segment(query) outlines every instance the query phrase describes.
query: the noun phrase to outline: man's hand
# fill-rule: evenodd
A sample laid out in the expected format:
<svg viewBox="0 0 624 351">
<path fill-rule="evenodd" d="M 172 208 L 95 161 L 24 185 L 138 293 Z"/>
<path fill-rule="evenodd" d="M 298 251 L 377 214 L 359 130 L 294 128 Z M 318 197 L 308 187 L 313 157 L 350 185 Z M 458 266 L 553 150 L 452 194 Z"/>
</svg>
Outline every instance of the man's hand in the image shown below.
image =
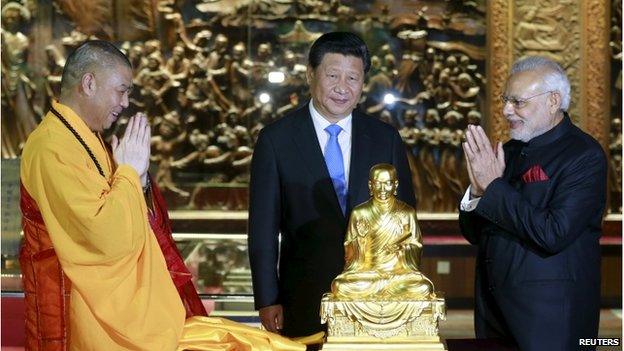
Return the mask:
<svg viewBox="0 0 624 351">
<path fill-rule="evenodd" d="M 262 325 L 270 332 L 279 333 L 283 326 L 283 312 L 282 305 L 271 305 L 259 309 L 259 314 L 261 321 Z"/>
<path fill-rule="evenodd" d="M 493 180 L 502 176 L 505 169 L 504 151 L 501 143 L 497 142 L 496 154 L 493 148 L 483 129 L 479 126 L 469 125 L 466 134 L 466 141 L 462 145 L 467 161 L 467 167 L 471 185 L 471 195 L 477 197 L 482 196 L 485 190 Z"/>
<path fill-rule="evenodd" d="M 138 113 L 130 118 L 123 137 L 119 141 L 115 135 L 113 136 L 111 144 L 113 152 L 113 156 L 118 165 L 127 164 L 136 170 L 140 177 L 142 186 L 145 187 L 147 183 L 147 171 L 149 167 L 151 133 L 147 118 L 144 113 Z"/>
</svg>

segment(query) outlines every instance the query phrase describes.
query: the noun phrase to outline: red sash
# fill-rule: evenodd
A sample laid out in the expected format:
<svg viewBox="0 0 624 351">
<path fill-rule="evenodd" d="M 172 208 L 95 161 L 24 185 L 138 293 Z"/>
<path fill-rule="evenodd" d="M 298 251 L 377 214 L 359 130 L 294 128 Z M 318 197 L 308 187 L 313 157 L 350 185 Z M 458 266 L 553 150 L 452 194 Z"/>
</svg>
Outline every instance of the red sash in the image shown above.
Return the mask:
<svg viewBox="0 0 624 351">
<path fill-rule="evenodd" d="M 22 214 L 22 226 L 24 235 L 19 258 L 22 275 L 23 288 L 25 296 L 25 349 L 31 351 L 58 351 L 67 350 L 69 313 L 69 303 L 71 283 L 64 274 L 54 250 L 40 212 L 35 202 L 29 195 L 24 187 L 20 185 L 21 198 L 20 203 Z"/>
<path fill-rule="evenodd" d="M 35 202 L 22 185 L 20 185 L 21 198 L 20 204 L 24 237 L 20 250 L 20 261 L 25 299 L 25 326 L 26 342 L 25 349 L 31 351 L 63 351 L 68 349 L 69 331 L 68 324 L 71 283 L 63 272 L 44 224 L 42 216 Z M 152 182 L 153 211 L 149 215 L 149 221 L 164 256 L 169 271 L 186 310 L 186 317 L 197 316 L 208 316 L 191 280 L 191 275 L 176 247 L 172 235 L 166 206 L 156 183 Z"/>
<path fill-rule="evenodd" d="M 192 276 L 185 264 L 174 242 L 166 205 L 159 189 L 154 180 L 150 178 L 152 191 L 151 194 L 153 205 L 153 210 L 149 214 L 149 222 L 165 258 L 169 272 L 184 304 L 187 318 L 194 316 L 207 316 L 207 313 L 202 303 L 192 282 Z"/>
</svg>

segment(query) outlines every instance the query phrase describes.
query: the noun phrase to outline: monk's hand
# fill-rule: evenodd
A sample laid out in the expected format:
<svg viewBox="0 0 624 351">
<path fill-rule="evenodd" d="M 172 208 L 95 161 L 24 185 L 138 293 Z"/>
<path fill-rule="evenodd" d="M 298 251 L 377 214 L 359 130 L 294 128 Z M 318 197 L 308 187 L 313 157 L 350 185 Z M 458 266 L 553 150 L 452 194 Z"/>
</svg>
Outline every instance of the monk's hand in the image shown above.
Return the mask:
<svg viewBox="0 0 624 351">
<path fill-rule="evenodd" d="M 477 197 L 482 196 L 485 190 L 493 180 L 502 176 L 505 169 L 504 150 L 503 152 L 502 143 L 498 142 L 495 151 L 483 129 L 479 126 L 469 125 L 466 134 L 466 142 L 462 143 L 467 162 L 467 167 L 471 185 L 471 195 Z"/>
<path fill-rule="evenodd" d="M 283 310 L 282 305 L 270 305 L 259 309 L 259 314 L 261 322 L 265 329 L 271 332 L 278 333 L 280 332 L 283 326 Z"/>
<path fill-rule="evenodd" d="M 120 165 L 125 164 L 130 166 L 136 170 L 140 177 L 142 186 L 145 187 L 147 183 L 147 171 L 149 167 L 151 131 L 145 113 L 138 113 L 130 118 L 127 127 L 123 136 L 120 140 L 115 136 L 113 136 L 111 144 L 115 161 Z"/>
</svg>

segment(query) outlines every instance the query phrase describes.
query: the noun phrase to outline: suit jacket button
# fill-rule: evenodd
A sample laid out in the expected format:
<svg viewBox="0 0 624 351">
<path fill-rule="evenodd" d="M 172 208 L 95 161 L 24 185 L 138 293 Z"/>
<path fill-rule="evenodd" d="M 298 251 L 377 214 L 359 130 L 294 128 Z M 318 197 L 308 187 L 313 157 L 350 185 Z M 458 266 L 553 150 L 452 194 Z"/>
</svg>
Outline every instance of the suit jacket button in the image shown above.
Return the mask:
<svg viewBox="0 0 624 351">
<path fill-rule="evenodd" d="M 492 292 L 495 290 L 495 285 L 490 285 L 488 289 L 491 293 Z"/>
<path fill-rule="evenodd" d="M 487 264 L 488 264 L 492 263 L 492 259 L 488 258 L 487 258 L 483 261 Z"/>
</svg>

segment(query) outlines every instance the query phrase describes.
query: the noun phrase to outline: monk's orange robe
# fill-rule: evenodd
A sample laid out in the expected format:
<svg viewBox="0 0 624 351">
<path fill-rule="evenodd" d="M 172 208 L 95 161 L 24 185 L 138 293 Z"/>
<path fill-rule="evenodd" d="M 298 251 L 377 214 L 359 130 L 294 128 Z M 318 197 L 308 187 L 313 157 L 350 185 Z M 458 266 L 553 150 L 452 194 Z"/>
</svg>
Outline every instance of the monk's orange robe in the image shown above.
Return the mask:
<svg viewBox="0 0 624 351">
<path fill-rule="evenodd" d="M 100 175 L 93 161 L 75 137 L 57 117 L 49 113 L 29 138 L 23 150 L 21 166 L 21 184 L 36 203 L 64 273 L 71 282 L 69 304 L 70 350 L 304 350 L 303 346 L 276 335 L 218 318 L 194 317 L 185 322 L 185 309 L 167 268 L 166 262 L 148 222 L 148 213 L 137 172 L 127 165 L 115 166 L 99 136 L 91 132 L 79 116 L 67 106 L 55 103 L 55 107 L 83 139 L 103 169 L 105 177 Z"/>
</svg>

